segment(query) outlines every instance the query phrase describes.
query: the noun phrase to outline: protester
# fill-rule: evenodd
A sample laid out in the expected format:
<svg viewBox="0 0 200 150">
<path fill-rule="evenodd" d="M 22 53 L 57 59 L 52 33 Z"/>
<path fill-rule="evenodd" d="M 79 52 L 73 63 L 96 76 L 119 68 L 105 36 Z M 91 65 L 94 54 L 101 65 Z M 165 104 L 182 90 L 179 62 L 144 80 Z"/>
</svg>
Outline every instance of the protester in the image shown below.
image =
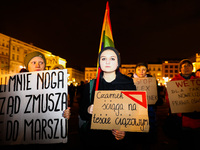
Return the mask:
<svg viewBox="0 0 200 150">
<path fill-rule="evenodd" d="M 74 106 L 73 105 L 75 93 L 75 87 L 72 82 L 69 87 L 68 85 L 68 91 L 70 102 L 70 107 Z"/>
<path fill-rule="evenodd" d="M 65 68 L 61 65 L 59 64 L 58 64 L 56 65 L 52 68 L 52 70 L 63 69 Z"/>
<path fill-rule="evenodd" d="M 29 72 L 40 71 L 41 71 L 45 70 L 46 64 L 46 60 L 43 54 L 39 52 L 35 51 L 35 52 L 28 53 L 25 57 L 24 59 L 24 63 L 26 68 Z"/>
<path fill-rule="evenodd" d="M 196 69 L 195 75 L 198 77 L 200 77 L 200 69 L 198 69 L 197 71 Z"/>
<path fill-rule="evenodd" d="M 71 114 L 70 111 L 71 107 L 68 107 L 63 113 L 63 117 L 67 119 L 69 119 Z M 54 70 L 64 69 L 64 67 L 62 65 L 58 64 L 56 65 L 51 69 Z M 68 92 L 68 94 L 69 94 L 69 93 Z"/>
<path fill-rule="evenodd" d="M 76 95 L 79 106 L 83 103 L 82 102 L 83 98 L 82 100 L 84 93 L 84 89 L 85 85 L 84 81 L 81 81 L 77 88 L 77 93 L 76 94 L 78 95 Z M 78 112 L 79 116 L 78 114 L 79 124 L 79 132 L 80 136 L 82 135 L 81 132 L 81 127 L 86 121 L 81 119 L 80 114 L 80 107 L 79 108 Z M 83 137 L 79 137 L 81 138 Z"/>
<path fill-rule="evenodd" d="M 180 135 L 178 136 L 179 140 L 179 145 L 180 149 L 197 149 L 199 148 L 200 134 L 200 112 L 192 112 L 190 113 L 182 113 L 172 114 L 176 116 L 177 116 L 176 123 L 180 120 L 180 125 L 179 123 L 180 129 Z M 191 71 L 193 70 L 193 66 L 191 61 L 187 59 L 183 59 L 185 60 L 180 61 L 179 65 L 180 71 L 182 73 L 180 73 L 174 77 L 171 81 L 182 80 L 195 79 L 200 77 L 195 77 L 195 74 Z M 169 104 L 169 99 L 167 94 L 166 99 Z M 174 125 L 175 127 L 175 124 Z"/>
<path fill-rule="evenodd" d="M 20 69 L 19 73 L 27 72 L 29 71 L 24 68 L 23 68 L 21 69 Z"/>
<path fill-rule="evenodd" d="M 164 104 L 165 100 L 166 89 L 165 84 L 164 86 L 161 82 L 160 85 L 157 86 L 158 90 L 157 89 L 158 93 L 158 99 L 156 103 L 156 106 L 160 106 Z"/>
<path fill-rule="evenodd" d="M 156 106 L 154 105 L 148 105 L 148 112 L 150 128 L 149 133 L 143 133 L 139 134 L 139 137 L 140 135 L 142 140 L 139 140 L 144 142 L 147 144 L 142 144 L 143 149 L 148 148 L 146 147 L 150 148 L 151 144 L 155 143 L 156 141 L 157 133 L 156 128 L 157 130 L 156 119 Z M 148 64 L 144 63 L 138 63 L 136 66 L 136 71 L 133 76 L 134 78 L 138 78 L 153 77 L 149 74 L 147 74 L 148 70 Z"/>
<path fill-rule="evenodd" d="M 145 63 L 138 63 L 136 66 L 136 73 L 134 73 L 133 77 L 136 78 L 153 77 L 149 74 L 147 74 L 148 69 L 148 65 Z"/>
<path fill-rule="evenodd" d="M 136 90 L 136 88 L 134 84 L 132 79 L 124 75 L 123 75 L 119 72 L 120 62 L 120 55 L 118 51 L 115 48 L 111 47 L 105 47 L 100 53 L 98 58 L 101 70 L 99 82 L 98 90 Z M 103 130 L 90 130 L 91 118 L 93 111 L 94 92 L 95 92 L 96 81 L 95 79 L 94 84 L 91 88 L 92 88 L 91 99 L 91 103 L 90 100 L 90 84 L 86 85 L 80 110 L 80 113 L 81 119 L 89 121 L 88 126 L 85 128 L 87 129 L 84 140 L 86 146 L 96 145 L 96 147 L 100 146 L 113 147 L 118 147 L 119 146 L 126 141 L 127 133 L 113 129 L 111 133 L 111 131 Z"/>
<path fill-rule="evenodd" d="M 41 71 L 45 70 L 46 65 L 46 61 L 45 57 L 42 53 L 35 51 L 36 52 L 29 53 L 25 56 L 24 61 L 25 66 L 27 71 L 32 72 L 37 71 Z M 63 116 L 64 118 L 69 119 L 70 117 L 70 108 L 66 109 L 63 113 Z"/>
</svg>

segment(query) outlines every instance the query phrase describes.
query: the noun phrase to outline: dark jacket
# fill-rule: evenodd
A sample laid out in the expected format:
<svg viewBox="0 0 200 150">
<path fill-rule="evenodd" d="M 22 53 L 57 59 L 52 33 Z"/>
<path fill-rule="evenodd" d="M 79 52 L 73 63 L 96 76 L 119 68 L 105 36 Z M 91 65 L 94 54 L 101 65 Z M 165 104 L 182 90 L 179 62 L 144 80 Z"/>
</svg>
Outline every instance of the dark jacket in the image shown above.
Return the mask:
<svg viewBox="0 0 200 150">
<path fill-rule="evenodd" d="M 101 72 L 99 83 L 99 90 L 136 90 L 136 86 L 134 84 L 133 79 L 128 77 L 124 75 L 119 72 L 117 72 L 116 75 L 116 79 L 113 81 L 109 83 L 105 81 Z M 90 100 L 90 91 L 89 93 L 90 87 L 89 83 L 85 85 L 84 93 L 82 101 L 80 108 L 80 117 L 84 120 L 91 120 L 91 116 L 92 115 L 88 114 L 87 109 L 92 103 L 93 105 L 94 100 L 94 96 L 96 84 L 96 79 L 93 86 L 91 101 Z"/>
<path fill-rule="evenodd" d="M 90 85 L 88 84 L 86 84 L 84 91 L 83 99 L 81 100 L 80 111 L 80 115 L 81 119 L 90 121 L 89 122 L 88 129 L 85 135 L 84 134 L 85 143 L 93 144 L 97 146 L 97 145 L 101 145 L 101 146 L 105 145 L 105 146 L 109 145 L 112 146 L 120 148 L 117 146 L 127 145 L 127 141 L 128 133 L 126 133 L 125 138 L 126 139 L 117 141 L 112 134 L 112 132 L 108 130 L 90 130 L 91 120 L 92 115 L 87 112 L 88 108 L 92 103 L 93 105 L 95 89 L 96 85 L 96 79 L 93 86 L 91 101 L 90 100 Z M 102 76 L 102 74 L 101 72 L 99 83 L 99 90 L 136 90 L 136 88 L 134 84 L 133 79 L 128 77 L 124 75 L 119 72 L 117 72 L 116 75 L 116 79 L 110 83 L 106 82 Z"/>
</svg>

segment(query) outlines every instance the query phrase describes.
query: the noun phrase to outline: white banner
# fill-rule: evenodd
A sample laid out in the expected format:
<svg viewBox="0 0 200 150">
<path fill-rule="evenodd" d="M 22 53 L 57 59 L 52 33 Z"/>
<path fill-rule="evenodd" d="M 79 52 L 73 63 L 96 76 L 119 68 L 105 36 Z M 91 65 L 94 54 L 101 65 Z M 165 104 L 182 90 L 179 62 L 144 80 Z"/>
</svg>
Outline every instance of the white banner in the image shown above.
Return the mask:
<svg viewBox="0 0 200 150">
<path fill-rule="evenodd" d="M 43 71 L 22 73 L 14 75 L 15 76 L 0 77 L 1 84 L 0 85 L 0 144 L 33 144 L 38 143 L 42 144 L 47 143 L 67 143 L 67 120 L 62 117 L 62 113 L 67 107 L 67 99 L 68 95 L 67 91 L 67 70 L 65 69 L 63 70 L 59 70 Z"/>
<path fill-rule="evenodd" d="M 133 78 L 134 82 L 135 86 L 136 84 L 136 89 L 139 91 L 146 91 L 147 93 L 147 100 L 149 105 L 154 105 L 157 101 L 158 100 L 157 87 L 156 78 L 154 77 L 147 77 L 145 78 Z"/>
<path fill-rule="evenodd" d="M 194 111 L 200 112 L 200 79 L 192 79 L 188 80 L 185 80 L 171 81 L 167 83 L 167 90 L 169 97 L 169 101 L 172 114 L 173 113 L 185 113 L 196 112 Z"/>
</svg>

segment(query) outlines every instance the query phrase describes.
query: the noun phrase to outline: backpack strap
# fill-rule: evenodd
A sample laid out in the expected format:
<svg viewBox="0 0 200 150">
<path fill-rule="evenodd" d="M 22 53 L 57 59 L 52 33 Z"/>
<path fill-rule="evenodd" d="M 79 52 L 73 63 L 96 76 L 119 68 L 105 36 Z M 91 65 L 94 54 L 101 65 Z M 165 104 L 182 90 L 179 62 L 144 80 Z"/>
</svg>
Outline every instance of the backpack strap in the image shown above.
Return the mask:
<svg viewBox="0 0 200 150">
<path fill-rule="evenodd" d="M 94 83 L 95 79 L 92 79 L 89 84 L 90 86 L 90 93 L 89 91 L 90 97 L 90 102 L 91 104 L 92 91 L 93 91 Z"/>
</svg>

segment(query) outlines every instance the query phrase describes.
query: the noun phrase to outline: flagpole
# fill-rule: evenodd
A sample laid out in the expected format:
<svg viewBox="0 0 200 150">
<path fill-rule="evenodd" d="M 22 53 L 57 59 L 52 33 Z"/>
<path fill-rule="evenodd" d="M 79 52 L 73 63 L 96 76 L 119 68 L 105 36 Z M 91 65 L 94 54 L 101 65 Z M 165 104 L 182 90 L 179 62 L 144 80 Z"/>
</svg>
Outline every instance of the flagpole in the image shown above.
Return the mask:
<svg viewBox="0 0 200 150">
<path fill-rule="evenodd" d="M 107 0 L 106 7 L 106 8 L 103 22 L 101 36 L 99 47 L 99 51 L 98 54 L 99 56 L 99 54 L 103 48 L 105 48 L 106 41 L 105 36 L 107 32 L 107 29 L 109 33 L 109 37 L 113 44 L 114 42 L 113 41 L 112 32 L 110 18 L 110 12 L 109 3 Z M 99 63 L 100 61 L 98 56 L 97 64 L 96 84 L 95 91 L 97 91 L 98 90 L 100 77 L 101 69 L 99 66 Z M 114 44 L 113 45 L 110 47 L 114 46 Z M 108 44 L 107 46 L 109 46 Z"/>
</svg>

